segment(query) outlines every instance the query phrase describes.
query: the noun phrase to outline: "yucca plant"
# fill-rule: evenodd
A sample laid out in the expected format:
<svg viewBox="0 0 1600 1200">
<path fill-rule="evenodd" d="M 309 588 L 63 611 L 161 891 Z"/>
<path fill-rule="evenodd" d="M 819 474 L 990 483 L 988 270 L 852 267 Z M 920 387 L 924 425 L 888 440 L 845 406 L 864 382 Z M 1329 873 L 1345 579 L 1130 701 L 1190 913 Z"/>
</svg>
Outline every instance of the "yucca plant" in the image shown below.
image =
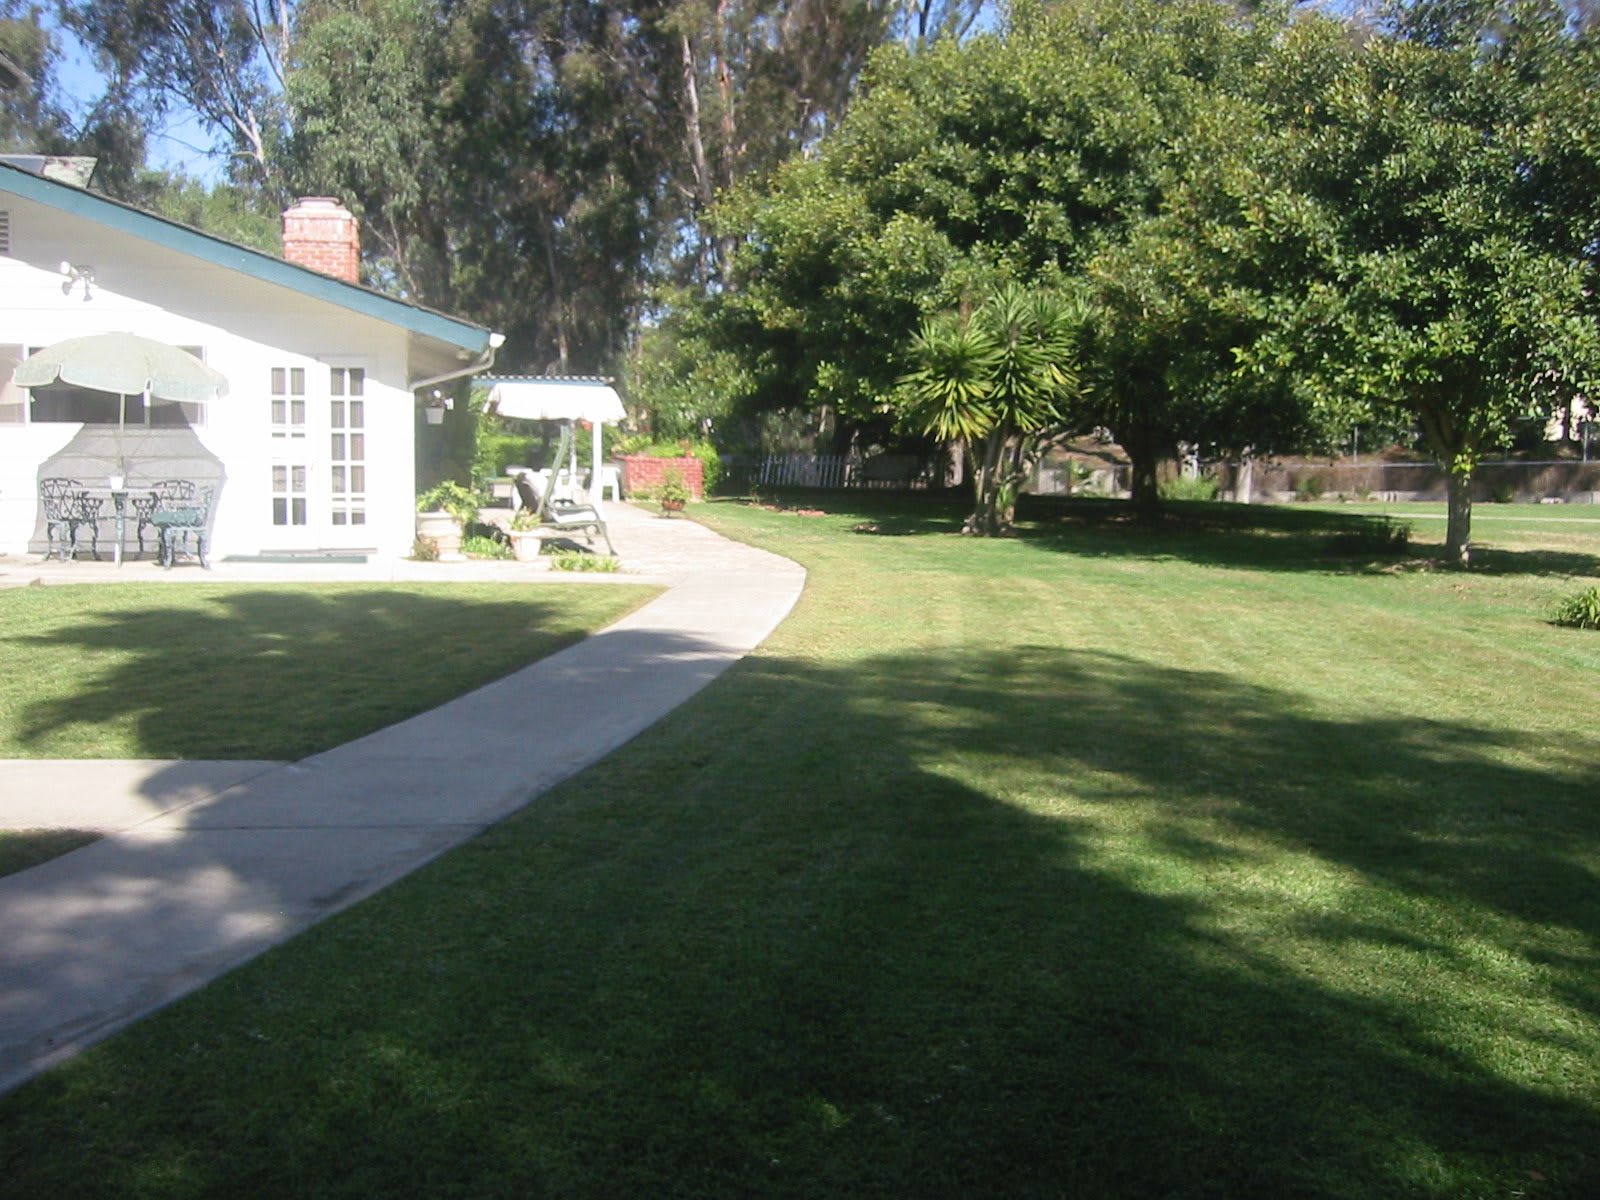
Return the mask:
<svg viewBox="0 0 1600 1200">
<path fill-rule="evenodd" d="M 1059 295 L 1007 284 L 970 313 L 926 320 L 911 346 L 914 369 L 900 380 L 908 400 L 903 413 L 905 420 L 925 433 L 966 444 L 975 490 L 975 506 L 963 532 L 988 536 L 1008 532 L 1014 520 L 1015 498 L 1051 432 L 1065 426 L 1067 404 L 1081 392 L 1074 356 L 1078 312 Z"/>
</svg>

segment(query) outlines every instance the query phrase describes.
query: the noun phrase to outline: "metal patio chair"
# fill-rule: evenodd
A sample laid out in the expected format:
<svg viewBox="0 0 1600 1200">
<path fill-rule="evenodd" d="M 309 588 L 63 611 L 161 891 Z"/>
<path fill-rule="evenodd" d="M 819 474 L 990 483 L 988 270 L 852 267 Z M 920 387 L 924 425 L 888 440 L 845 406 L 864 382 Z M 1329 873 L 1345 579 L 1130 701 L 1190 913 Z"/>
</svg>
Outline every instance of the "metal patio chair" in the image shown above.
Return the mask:
<svg viewBox="0 0 1600 1200">
<path fill-rule="evenodd" d="M 143 555 L 145 551 L 145 531 L 154 526 L 153 517 L 156 510 L 163 507 L 174 508 L 193 501 L 197 487 L 191 480 L 177 479 L 164 479 L 152 483 L 148 489 L 140 489 L 141 494 L 131 495 L 129 500 L 136 524 L 136 533 L 139 555 Z"/>
<path fill-rule="evenodd" d="M 71 561 L 76 556 L 80 530 L 87 526 L 91 539 L 91 554 L 98 561 L 98 525 L 104 501 L 87 495 L 86 485 L 74 478 L 53 477 L 40 480 L 39 493 L 46 524 L 47 546 L 46 557 L 58 556 L 64 561 Z"/>
<path fill-rule="evenodd" d="M 206 559 L 206 545 L 209 521 L 216 490 L 213 486 L 196 489 L 192 497 L 177 499 L 157 506 L 151 516 L 151 523 L 157 528 L 159 536 L 159 559 L 165 569 L 173 567 L 180 548 L 187 554 L 192 540 L 194 553 L 201 567 L 209 569 Z"/>
</svg>

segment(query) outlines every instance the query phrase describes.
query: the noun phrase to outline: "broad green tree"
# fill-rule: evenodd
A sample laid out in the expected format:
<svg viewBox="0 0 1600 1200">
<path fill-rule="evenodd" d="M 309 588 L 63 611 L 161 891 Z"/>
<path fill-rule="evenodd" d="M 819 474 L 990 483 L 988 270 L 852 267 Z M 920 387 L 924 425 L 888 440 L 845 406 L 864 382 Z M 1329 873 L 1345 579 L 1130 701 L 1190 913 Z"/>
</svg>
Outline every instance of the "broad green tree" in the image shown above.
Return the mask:
<svg viewBox="0 0 1600 1200">
<path fill-rule="evenodd" d="M 58 49 L 42 19 L 39 6 L 15 0 L 0 2 L 0 148 L 7 152 L 37 152 L 58 150 L 65 133 L 66 118 L 60 107 L 55 78 Z"/>
<path fill-rule="evenodd" d="M 1508 445 L 1517 422 L 1548 412 L 1560 397 L 1595 386 L 1600 357 L 1591 297 L 1595 229 L 1549 212 L 1542 157 L 1526 136 L 1527 70 L 1514 53 L 1515 29 L 1502 26 L 1493 47 L 1379 38 L 1352 54 L 1314 100 L 1280 112 L 1289 180 L 1303 201 L 1316 207 L 1323 236 L 1303 247 L 1305 287 L 1275 334 L 1264 337 L 1254 350 L 1258 362 L 1278 361 L 1329 405 L 1359 403 L 1413 419 L 1449 478 L 1448 555 L 1461 565 L 1469 562 L 1473 475 L 1486 453 Z"/>
<path fill-rule="evenodd" d="M 297 118 L 280 157 L 294 192 L 336 194 L 361 220 L 366 273 L 372 282 L 398 294 L 441 304 L 453 299 L 445 250 L 450 219 L 450 197 L 438 97 L 442 69 L 438 47 L 441 28 L 430 0 L 306 0 L 299 7 L 295 38 L 286 77 L 286 97 Z"/>
<path fill-rule="evenodd" d="M 227 148 L 231 174 L 241 181 L 261 186 L 273 184 L 272 149 L 288 118 L 281 101 L 294 5 L 292 0 L 58 0 L 61 24 L 81 40 L 101 70 L 107 89 L 98 106 L 110 111 L 135 114 L 144 129 L 187 110 Z"/>
<path fill-rule="evenodd" d="M 734 198 L 722 216 L 742 238 L 732 297 L 717 298 L 728 346 L 746 346 L 761 404 L 831 404 L 865 418 L 890 401 L 894 380 L 907 371 L 907 334 L 926 318 L 1007 281 L 1077 293 L 1090 303 L 1081 367 L 1093 386 L 1071 413 L 1080 427 L 1107 425 L 1134 457 L 1141 504 L 1154 502 L 1155 463 L 1181 440 L 1248 445 L 1271 442 L 1297 421 L 1282 419 L 1282 386 L 1234 375 L 1235 350 L 1256 331 L 1232 297 L 1260 280 L 1235 281 L 1239 198 L 1195 178 L 1263 126 L 1264 112 L 1246 101 L 1252 71 L 1283 28 L 1275 16 L 1251 17 L 1211 3 L 1081 3 L 1032 12 L 1006 35 L 939 44 L 915 54 L 883 53 L 867 72 L 867 86 L 841 126 L 808 158 L 780 170 L 770 187 Z M 1196 197 L 1205 199 L 1211 246 L 1194 248 Z"/>
</svg>

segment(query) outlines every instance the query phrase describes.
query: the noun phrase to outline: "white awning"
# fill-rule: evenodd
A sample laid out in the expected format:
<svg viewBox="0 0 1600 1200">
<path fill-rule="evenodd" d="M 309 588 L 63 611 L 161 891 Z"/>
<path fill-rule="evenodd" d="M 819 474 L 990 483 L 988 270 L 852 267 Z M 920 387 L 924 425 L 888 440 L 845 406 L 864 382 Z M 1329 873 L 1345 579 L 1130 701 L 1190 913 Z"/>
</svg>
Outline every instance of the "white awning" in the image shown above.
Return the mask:
<svg viewBox="0 0 1600 1200">
<path fill-rule="evenodd" d="M 504 417 L 533 420 L 579 420 L 594 423 L 620 423 L 626 416 L 620 397 L 606 381 L 525 378 L 495 380 L 489 393 L 488 406 Z"/>
</svg>

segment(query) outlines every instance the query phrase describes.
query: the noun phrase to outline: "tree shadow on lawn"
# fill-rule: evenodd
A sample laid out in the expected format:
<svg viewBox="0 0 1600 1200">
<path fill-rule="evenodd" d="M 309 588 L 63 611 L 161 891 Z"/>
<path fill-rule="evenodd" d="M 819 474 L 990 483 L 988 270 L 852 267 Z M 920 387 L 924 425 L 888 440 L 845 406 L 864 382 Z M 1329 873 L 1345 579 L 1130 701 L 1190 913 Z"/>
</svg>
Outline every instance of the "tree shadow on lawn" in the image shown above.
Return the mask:
<svg viewBox="0 0 1600 1200">
<path fill-rule="evenodd" d="M 858 532 L 897 537 L 959 534 L 963 520 L 971 510 L 970 495 L 955 490 L 915 491 L 892 489 L 815 489 L 785 488 L 771 491 L 773 505 L 782 512 L 819 511 L 833 516 L 857 518 L 863 526 Z M 748 501 L 717 501 L 713 503 L 752 503 Z"/>
<path fill-rule="evenodd" d="M 1344 574 L 1441 569 L 1444 565 L 1442 550 L 1415 545 L 1396 551 L 1387 542 L 1394 527 L 1410 525 L 1413 535 L 1429 531 L 1436 522 L 1420 523 L 1404 514 L 1197 502 L 1166 502 L 1162 517 L 1151 526 L 1140 525 L 1125 502 L 1027 497 L 1019 507 L 1019 517 L 1032 523 L 1023 536 L 1039 546 L 1079 554 L 1173 558 L 1205 564 L 1282 571 L 1307 571 Z M 1474 544 L 1472 572 L 1485 574 L 1566 575 L 1600 573 L 1600 555 L 1560 550 L 1492 548 Z"/>
<path fill-rule="evenodd" d="M 67 758 L 79 751 L 60 731 L 135 722 L 138 757 L 182 759 L 301 758 L 436 706 L 586 636 L 561 603 L 533 594 L 513 601 L 474 599 L 458 587 L 436 592 L 332 585 L 326 588 L 220 589 L 214 606 L 176 616 L 159 602 L 111 610 L 88 622 L 26 640 L 127 656 L 72 694 L 29 704 L 18 717 L 18 737 Z M 494 648 L 484 652 L 485 631 L 494 631 Z M 411 681 L 399 689 L 392 682 L 398 675 Z"/>
<path fill-rule="evenodd" d="M 163 1193 L 380 1195 L 413 1187 L 471 1196 L 1327 1196 L 1592 1195 L 1600 1185 L 1600 1107 L 1592 1084 L 1600 899 L 1591 867 L 1600 842 L 1594 738 L 1558 750 L 1487 727 L 1413 719 L 1329 720 L 1287 693 L 1112 655 L 1021 645 L 954 657 L 884 656 L 838 671 L 769 656 L 752 659 L 620 753 L 425 871 L 20 1092 L 0 1108 L 0 1195 Z"/>
<path fill-rule="evenodd" d="M 1203 565 L 1330 574 L 1365 574 L 1442 569 L 1442 556 L 1423 546 L 1395 552 L 1386 543 L 1389 528 L 1409 523 L 1403 514 L 1179 501 L 1165 502 L 1161 516 L 1149 525 L 1138 521 L 1128 501 L 1082 497 L 1023 496 L 1018 502 L 1019 541 L 1029 547 L 1083 556 L 1179 560 Z M 960 492 L 908 493 L 815 491 L 803 494 L 807 507 L 855 519 L 854 533 L 902 537 L 957 535 L 971 502 Z M 1474 549 L 1473 573 L 1565 576 L 1600 574 L 1600 554 L 1544 549 L 1506 549 L 1480 546 Z"/>
</svg>

